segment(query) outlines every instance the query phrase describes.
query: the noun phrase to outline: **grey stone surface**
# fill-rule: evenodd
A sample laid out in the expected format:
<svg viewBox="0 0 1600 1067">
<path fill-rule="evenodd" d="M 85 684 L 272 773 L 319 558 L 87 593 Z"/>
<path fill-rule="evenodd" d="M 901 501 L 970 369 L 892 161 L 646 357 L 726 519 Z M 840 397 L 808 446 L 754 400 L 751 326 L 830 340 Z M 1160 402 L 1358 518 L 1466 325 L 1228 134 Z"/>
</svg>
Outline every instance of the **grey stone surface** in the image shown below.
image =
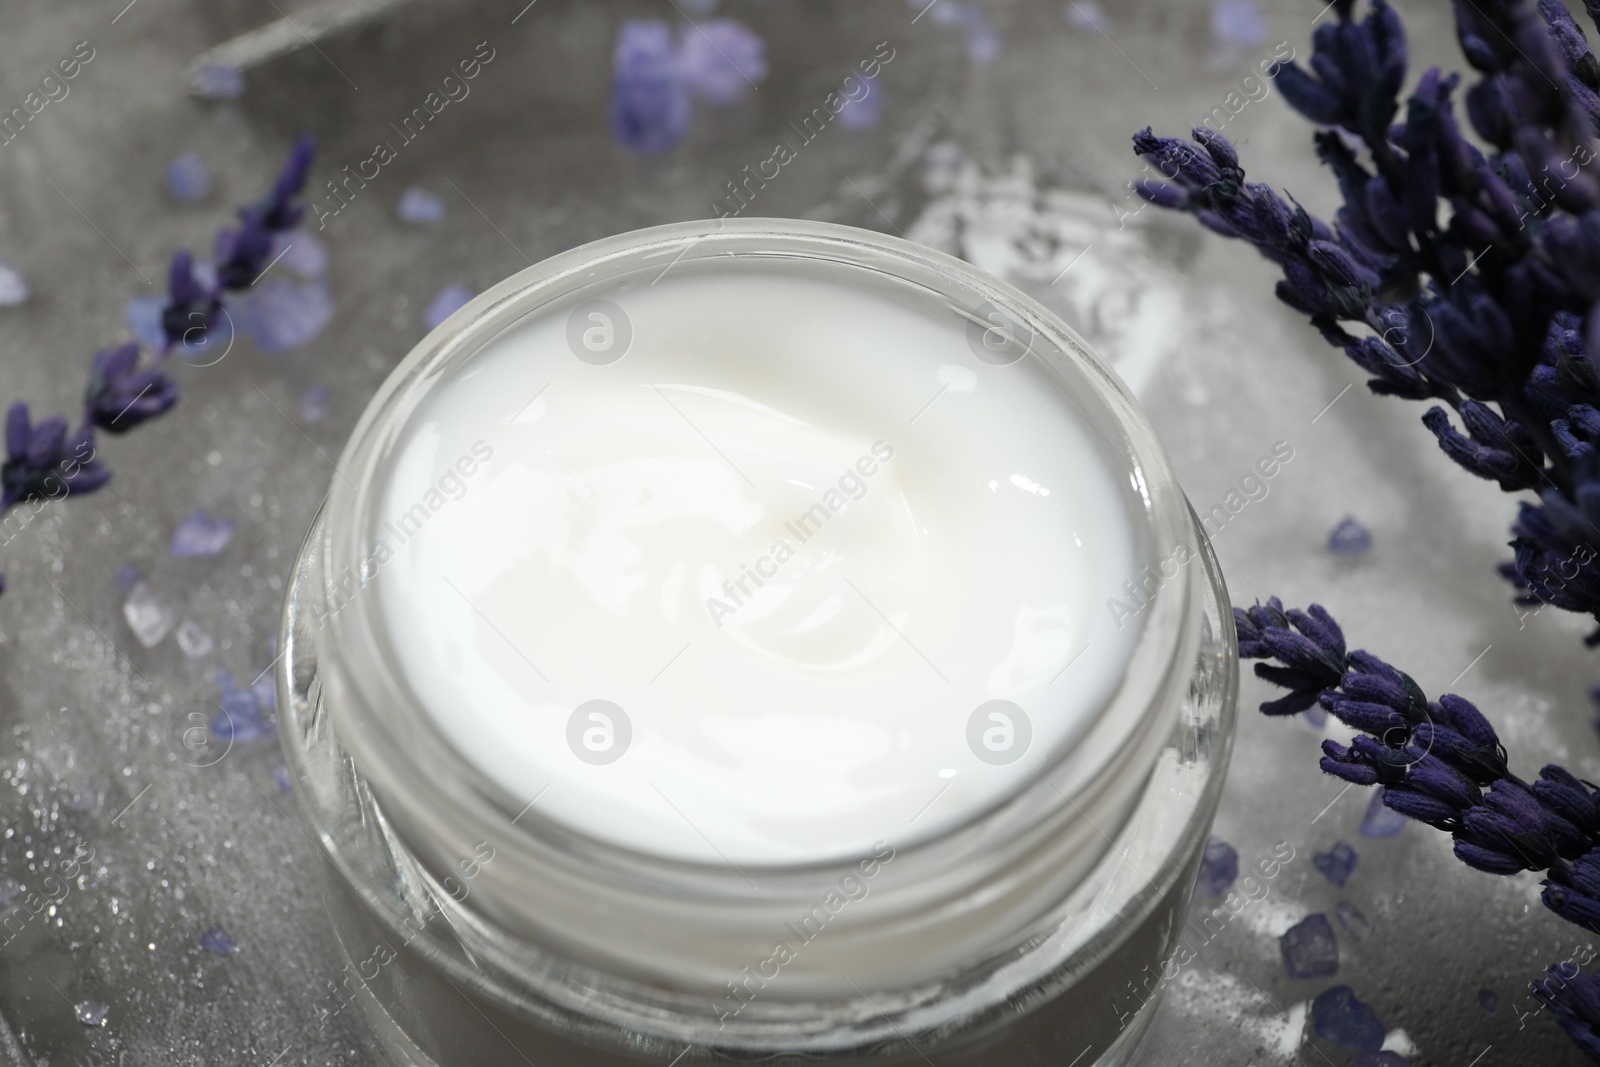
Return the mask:
<svg viewBox="0 0 1600 1067">
<path fill-rule="evenodd" d="M 992 63 L 971 63 L 958 30 L 897 0 L 724 0 L 770 42 L 771 78 L 729 110 L 700 109 L 685 143 L 664 158 L 633 157 L 609 141 L 604 105 L 613 34 L 622 17 L 680 18 L 667 3 L 541 0 L 512 24 L 526 0 L 425 0 L 252 71 L 242 100 L 208 105 L 185 95 L 183 68 L 197 52 L 305 3 L 203 0 L 9 1 L 0 12 L 0 110 L 9 110 L 80 39 L 96 49 L 80 76 L 0 152 L 0 250 L 33 284 L 31 301 L 0 313 L 4 400 L 27 398 L 39 413 L 76 409 L 89 354 L 123 336 L 126 298 L 157 292 L 172 248 L 205 248 L 233 203 L 256 196 L 296 130 L 320 137 L 319 181 L 357 163 L 481 41 L 496 51 L 469 98 L 451 105 L 326 228 L 337 317 L 312 346 L 275 358 L 241 345 L 216 366 L 180 369 L 185 398 L 169 417 L 102 446 L 117 479 L 97 496 L 50 507 L 0 546 L 0 875 L 59 898 L 0 947 L 0 1009 L 35 1064 L 370 1064 L 352 1013 L 320 1015 L 339 964 L 313 874 L 321 860 L 273 773 L 279 759 L 270 737 L 220 753 L 194 727 L 222 669 L 242 685 L 268 665 L 285 572 L 332 476 L 330 464 L 370 394 L 422 333 L 422 310 L 448 284 L 481 288 L 560 248 L 635 227 L 708 215 L 730 179 L 755 162 L 882 40 L 892 42 L 883 124 L 869 133 L 829 128 L 761 192 L 750 213 L 803 216 L 902 232 L 1001 272 L 1063 313 L 1114 360 L 1148 405 L 1197 508 L 1219 502 L 1279 440 L 1295 457 L 1216 537 L 1236 604 L 1271 593 L 1328 604 L 1362 645 L 1405 665 L 1431 693 L 1451 687 L 1490 710 L 1521 774 L 1553 759 L 1600 778 L 1581 622 L 1550 611 L 1519 621 L 1497 576 L 1514 502 L 1450 466 L 1418 423 L 1416 406 L 1367 396 L 1357 372 L 1271 297 L 1269 265 L 1152 209 L 1117 225 L 1134 162 L 1126 137 L 1147 122 L 1176 133 L 1207 111 L 1250 97 L 1243 78 L 1283 40 L 1303 53 L 1319 3 L 1274 3 L 1264 43 L 1216 54 L 1204 5 L 1163 0 L 1115 6 L 1105 38 L 1065 17 L 1088 6 L 1018 0 L 985 5 L 1004 45 Z M 1319 730 L 1253 714 L 1267 689 L 1252 679 L 1218 834 L 1236 846 L 1245 872 L 1285 841 L 1296 857 L 1212 937 L 1170 985 L 1144 1059 L 1151 1064 L 1348 1064 L 1354 1055 L 1309 1035 L 1308 1002 L 1335 981 L 1351 985 L 1416 1063 L 1484 1066 L 1581 1062 L 1525 993 L 1526 981 L 1589 941 L 1540 907 L 1536 878 L 1495 879 L 1462 868 L 1444 836 L 1415 825 L 1384 841 L 1356 835 L 1368 798 L 1314 771 Z M 1227 118 L 1251 171 L 1325 210 L 1332 186 L 1309 153 L 1309 133 L 1273 92 Z M 146 650 L 124 623 L 115 572 L 130 560 L 217 648 L 191 661 L 170 637 Z M 1339 978 L 1292 982 L 1282 971 L 1278 937 L 1312 912 L 1335 913 L 1344 901 L 1372 924 L 1363 944 L 1338 925 Z M 166 552 L 175 524 L 198 507 L 238 523 L 217 559 L 174 560 Z M 1445 6 L 1404 0 L 1420 61 L 1457 64 Z M 179 207 L 165 190 L 164 165 L 193 148 L 213 169 L 212 191 Z M 399 224 L 395 201 L 413 183 L 444 198 L 447 214 L 435 228 Z M 1326 534 L 1347 514 L 1371 527 L 1376 547 L 1353 561 L 1325 551 Z M 1355 844 L 1361 860 L 1343 890 L 1318 875 L 1310 858 L 1341 839 Z M 327 388 L 327 418 L 308 422 L 299 400 L 310 386 Z M 79 880 L 45 882 L 67 857 L 93 849 Z M 103 1027 L 80 1024 L 73 1005 L 93 999 L 110 1005 Z M 217 923 L 239 946 L 224 958 L 197 943 Z M 1499 995 L 1495 1014 L 1478 1007 L 1483 987 Z"/>
</svg>

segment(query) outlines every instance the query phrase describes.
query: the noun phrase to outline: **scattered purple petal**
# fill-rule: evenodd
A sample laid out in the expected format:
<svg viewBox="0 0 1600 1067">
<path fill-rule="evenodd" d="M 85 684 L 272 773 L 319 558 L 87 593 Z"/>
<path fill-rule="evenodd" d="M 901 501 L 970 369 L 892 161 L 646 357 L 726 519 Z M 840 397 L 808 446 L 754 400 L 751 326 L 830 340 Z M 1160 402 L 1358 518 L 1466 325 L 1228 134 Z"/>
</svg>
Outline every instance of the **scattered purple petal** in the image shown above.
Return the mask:
<svg viewBox="0 0 1600 1067">
<path fill-rule="evenodd" d="M 32 292 L 29 284 L 18 268 L 6 261 L 0 259 L 0 307 L 18 306 L 26 301 Z"/>
<path fill-rule="evenodd" d="M 89 999 L 78 1002 L 75 1006 L 75 1014 L 77 1021 L 86 1026 L 95 1027 L 103 1026 L 109 1013 L 109 1005 L 103 1001 Z"/>
<path fill-rule="evenodd" d="M 219 925 L 214 925 L 203 931 L 198 940 L 199 947 L 225 957 L 235 951 L 236 945 L 228 934 Z"/>
<path fill-rule="evenodd" d="M 1092 0 L 1069 0 L 1062 11 L 1068 24 L 1077 29 L 1094 33 L 1109 33 L 1114 25 L 1113 21 L 1100 5 Z"/>
<path fill-rule="evenodd" d="M 245 90 L 245 80 L 243 71 L 232 64 L 209 62 L 195 69 L 190 76 L 190 85 L 193 92 L 204 98 L 214 100 L 231 100 L 240 98 Z"/>
<path fill-rule="evenodd" d="M 131 563 L 124 563 L 119 567 L 116 577 L 119 590 L 125 598 L 139 582 L 143 580 L 143 575 L 139 568 Z"/>
<path fill-rule="evenodd" d="M 712 19 L 683 29 L 678 56 L 679 69 L 685 82 L 699 97 L 714 105 L 725 105 L 735 102 L 750 89 L 764 80 L 768 72 L 764 41 L 744 24 L 732 19 Z"/>
<path fill-rule="evenodd" d="M 135 296 L 129 300 L 126 306 L 126 317 L 127 323 L 136 340 L 144 345 L 155 348 L 163 347 L 166 342 L 162 321 L 162 314 L 167 302 L 166 297 L 154 296 Z"/>
<path fill-rule="evenodd" d="M 1329 852 L 1314 854 L 1313 865 L 1331 884 L 1342 888 L 1348 880 L 1357 862 L 1358 856 L 1352 846 L 1342 841 L 1335 844 Z"/>
<path fill-rule="evenodd" d="M 174 199 L 181 203 L 189 203 L 203 198 L 210 191 L 212 183 L 211 172 L 198 152 L 190 150 L 180 154 L 166 166 L 166 179 L 169 190 Z"/>
<path fill-rule="evenodd" d="M 144 648 L 153 648 L 173 629 L 177 621 L 175 613 L 144 579 L 138 578 L 128 590 L 122 606 L 123 616 L 130 630 Z"/>
<path fill-rule="evenodd" d="M 1197 876 L 1196 888 L 1214 898 L 1223 896 L 1236 880 L 1238 873 L 1238 853 L 1232 846 L 1218 837 L 1212 835 L 1206 844 Z"/>
<path fill-rule="evenodd" d="M 1498 1009 L 1498 996 L 1494 991 L 1487 988 L 1481 988 L 1477 994 L 1477 1001 L 1481 1009 L 1487 1013 L 1494 1014 Z"/>
<path fill-rule="evenodd" d="M 1385 1028 L 1370 1006 L 1356 998 L 1353 990 L 1348 985 L 1340 985 L 1329 989 L 1313 1000 L 1311 1010 L 1313 1029 L 1322 1038 L 1348 1048 L 1364 1052 L 1379 1052 L 1385 1038 Z"/>
<path fill-rule="evenodd" d="M 292 782 L 288 770 L 284 764 L 280 763 L 273 768 L 272 774 L 273 780 L 280 793 L 288 794 L 292 789 Z"/>
<path fill-rule="evenodd" d="M 177 628 L 175 638 L 180 649 L 187 658 L 198 659 L 210 654 L 215 648 L 215 641 L 194 620 L 184 619 Z"/>
<path fill-rule="evenodd" d="M 661 21 L 629 20 L 620 25 L 615 49 L 610 104 L 610 126 L 613 137 L 625 147 L 644 153 L 662 153 L 674 146 L 686 132 L 691 116 L 689 89 L 679 70 L 677 53 L 669 26 Z"/>
<path fill-rule="evenodd" d="M 1324 913 L 1314 913 L 1294 926 L 1280 936 L 1280 951 L 1284 970 L 1291 979 L 1300 980 L 1332 977 L 1338 973 L 1339 961 L 1337 942 L 1331 924 Z"/>
<path fill-rule="evenodd" d="M 276 712 L 276 695 L 275 676 L 273 670 L 269 668 L 256 677 L 251 684 L 251 690 L 258 706 L 262 711 L 271 714 Z"/>
<path fill-rule="evenodd" d="M 1250 49 L 1266 42 L 1268 30 L 1266 20 L 1255 0 L 1213 0 L 1210 23 L 1213 40 L 1217 45 L 1232 49 Z"/>
<path fill-rule="evenodd" d="M 312 423 L 320 422 L 327 417 L 329 409 L 329 395 L 327 389 L 321 386 L 311 386 L 300 396 L 298 407 L 298 412 L 304 421 Z"/>
<path fill-rule="evenodd" d="M 1340 902 L 1335 909 L 1335 915 L 1341 926 L 1356 944 L 1364 943 L 1371 933 L 1372 926 L 1362 913 L 1353 905 L 1347 902 Z"/>
<path fill-rule="evenodd" d="M 334 308 L 331 292 L 325 282 L 315 281 L 298 284 L 282 278 L 274 278 L 262 283 L 250 296 L 248 302 L 249 329 L 256 346 L 269 353 L 279 353 L 303 346 L 315 338 L 332 319 Z"/>
<path fill-rule="evenodd" d="M 1383 805 L 1383 788 L 1380 786 L 1375 790 L 1358 832 L 1362 836 L 1370 838 L 1386 838 L 1398 835 L 1409 820 L 1404 816 Z"/>
<path fill-rule="evenodd" d="M 417 186 L 411 186 L 403 191 L 397 203 L 396 212 L 401 221 L 415 225 L 432 225 L 441 221 L 445 214 L 445 206 L 442 199 Z"/>
<path fill-rule="evenodd" d="M 230 519 L 217 519 L 197 510 L 179 523 L 175 529 L 170 548 L 171 555 L 177 558 L 193 558 L 214 556 L 220 553 L 230 541 L 234 531 L 234 522 Z"/>
<path fill-rule="evenodd" d="M 864 88 L 863 94 L 855 98 L 846 97 L 845 103 L 839 112 L 837 118 L 841 127 L 856 130 L 865 130 L 876 126 L 881 118 L 884 100 L 883 89 L 876 79 L 862 79 L 861 83 Z"/>
<path fill-rule="evenodd" d="M 1002 41 L 998 30 L 983 17 L 982 9 L 974 7 L 969 9 L 970 13 L 965 23 L 965 40 L 966 50 L 969 60 L 976 64 L 985 64 L 992 61 L 1001 53 Z"/>
<path fill-rule="evenodd" d="M 221 710 L 211 721 L 208 728 L 214 737 L 222 741 L 248 742 L 268 732 L 261 720 L 259 707 L 252 690 L 237 688 L 230 673 L 220 672 L 215 676 L 220 691 L 219 702 Z"/>
<path fill-rule="evenodd" d="M 429 330 L 435 329 L 453 313 L 468 303 L 476 294 L 470 289 L 461 285 L 450 285 L 441 290 L 424 310 L 423 319 L 425 327 Z"/>
<path fill-rule="evenodd" d="M 325 244 L 310 231 L 302 229 L 277 233 L 273 237 L 272 257 L 269 261 L 296 275 L 308 280 L 320 278 L 325 273 L 328 261 L 328 254 Z"/>
<path fill-rule="evenodd" d="M 1330 533 L 1327 544 L 1329 551 L 1339 555 L 1354 556 L 1363 555 L 1371 549 L 1373 541 L 1370 531 L 1353 517 L 1346 517 Z"/>
</svg>

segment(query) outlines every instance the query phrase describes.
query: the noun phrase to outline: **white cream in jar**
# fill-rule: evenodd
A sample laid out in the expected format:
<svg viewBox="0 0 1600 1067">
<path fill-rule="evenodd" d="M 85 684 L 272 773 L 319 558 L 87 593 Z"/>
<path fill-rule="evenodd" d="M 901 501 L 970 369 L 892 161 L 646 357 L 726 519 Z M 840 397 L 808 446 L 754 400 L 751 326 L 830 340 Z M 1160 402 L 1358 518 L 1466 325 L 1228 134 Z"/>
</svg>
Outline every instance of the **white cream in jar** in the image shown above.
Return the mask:
<svg viewBox="0 0 1600 1067">
<path fill-rule="evenodd" d="M 747 865 L 819 863 L 932 838 L 999 805 L 1073 746 L 1121 685 L 1140 626 L 1107 609 L 1150 558 L 1128 509 L 1140 490 L 1118 452 L 1085 421 L 1037 359 L 998 365 L 980 355 L 960 318 L 837 281 L 742 266 L 619 283 L 567 314 L 535 317 L 498 336 L 420 404 L 378 491 L 370 538 L 390 550 L 373 590 L 405 683 L 449 745 L 536 812 L 585 836 L 666 859 Z"/>
</svg>

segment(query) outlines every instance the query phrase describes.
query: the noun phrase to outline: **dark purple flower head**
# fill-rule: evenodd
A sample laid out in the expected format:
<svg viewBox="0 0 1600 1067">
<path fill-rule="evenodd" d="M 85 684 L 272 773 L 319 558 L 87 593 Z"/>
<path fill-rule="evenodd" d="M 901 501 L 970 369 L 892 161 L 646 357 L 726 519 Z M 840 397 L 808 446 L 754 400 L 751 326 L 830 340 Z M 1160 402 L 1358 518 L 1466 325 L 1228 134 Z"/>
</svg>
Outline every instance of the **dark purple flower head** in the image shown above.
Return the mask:
<svg viewBox="0 0 1600 1067">
<path fill-rule="evenodd" d="M 309 134 L 301 134 L 293 144 L 288 159 L 268 194 L 253 210 L 260 216 L 263 226 L 270 232 L 286 231 L 298 225 L 305 212 L 305 206 L 294 201 L 301 192 L 315 156 L 315 141 Z"/>
<path fill-rule="evenodd" d="M 63 497 L 71 493 L 90 493 L 102 487 L 112 475 L 97 462 L 93 427 L 87 424 L 69 433 L 66 420 L 58 415 L 32 424 L 26 403 L 16 402 L 8 411 L 6 421 L 6 459 L 0 471 L 0 508 L 6 508 L 20 502 Z"/>
<path fill-rule="evenodd" d="M 1577 1047 L 1596 1062 L 1600 1062 L 1600 978 L 1582 973 L 1575 964 L 1570 962 L 1549 967 L 1547 975 L 1530 982 L 1530 990 L 1551 1013 L 1557 1023 Z"/>
<path fill-rule="evenodd" d="M 170 266 L 168 300 L 161 315 L 162 329 L 168 348 L 182 346 L 192 349 L 205 345 L 218 319 L 222 305 L 219 294 L 197 276 L 192 255 L 185 249 L 173 254 Z"/>
<path fill-rule="evenodd" d="M 239 226 L 219 232 L 216 251 L 218 285 L 224 289 L 239 290 L 253 285 L 276 255 L 274 236 L 297 227 L 304 214 L 304 205 L 295 199 L 303 189 L 315 152 L 314 140 L 308 135 L 301 135 L 294 143 L 288 159 L 269 193 L 257 204 L 239 210 Z"/>
<path fill-rule="evenodd" d="M 162 372 L 152 368 L 140 369 L 140 346 L 134 342 L 98 352 L 93 358 L 85 400 L 87 420 L 110 434 L 122 433 L 151 418 L 161 415 L 177 402 L 179 391 L 177 385 Z"/>
</svg>

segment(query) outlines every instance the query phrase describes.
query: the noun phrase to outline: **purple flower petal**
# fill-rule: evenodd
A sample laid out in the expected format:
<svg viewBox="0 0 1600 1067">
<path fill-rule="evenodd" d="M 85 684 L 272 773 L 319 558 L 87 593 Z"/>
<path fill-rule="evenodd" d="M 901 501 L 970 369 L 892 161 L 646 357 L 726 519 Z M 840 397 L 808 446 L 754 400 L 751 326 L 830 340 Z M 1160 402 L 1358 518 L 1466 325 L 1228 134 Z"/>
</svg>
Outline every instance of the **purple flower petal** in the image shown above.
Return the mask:
<svg viewBox="0 0 1600 1067">
<path fill-rule="evenodd" d="M 678 59 L 681 75 L 690 88 L 701 98 L 714 105 L 731 104 L 764 79 L 768 72 L 764 41 L 744 24 L 732 19 L 713 19 L 683 29 Z"/>
<path fill-rule="evenodd" d="M 160 348 L 167 344 L 162 321 L 162 314 L 167 302 L 165 297 L 155 296 L 136 296 L 128 300 L 126 307 L 126 317 L 127 323 L 136 340 L 149 347 Z"/>
<path fill-rule="evenodd" d="M 1366 553 L 1371 549 L 1373 541 L 1370 531 L 1353 517 L 1346 517 L 1331 532 L 1328 539 L 1328 550 L 1334 553 L 1349 556 L 1358 556 Z"/>
<path fill-rule="evenodd" d="M 166 179 L 169 190 L 174 199 L 181 203 L 193 202 L 205 196 L 211 190 L 212 178 L 209 169 L 199 153 L 191 150 L 181 154 L 171 161 L 166 168 Z"/>
<path fill-rule="evenodd" d="M 331 292 L 325 282 L 315 281 L 297 284 L 282 278 L 274 278 L 262 283 L 248 298 L 247 307 L 250 333 L 257 346 L 266 352 L 279 353 L 303 346 L 315 338 L 332 319 L 334 308 Z"/>
<path fill-rule="evenodd" d="M 881 118 L 884 100 L 883 89 L 876 79 L 863 79 L 860 84 L 865 87 L 865 92 L 854 100 L 847 96 L 844 105 L 839 112 L 837 118 L 840 125 L 846 129 L 862 130 L 871 128 L 877 125 Z"/>
<path fill-rule="evenodd" d="M 179 523 L 175 529 L 170 548 L 171 555 L 177 558 L 198 558 L 215 556 L 221 552 L 229 542 L 234 532 L 234 522 L 230 519 L 215 519 L 198 509 Z"/>
<path fill-rule="evenodd" d="M 1385 1037 L 1385 1029 L 1371 1007 L 1357 999 L 1351 987 L 1341 984 L 1326 991 L 1313 1000 L 1311 1012 L 1313 1028 L 1320 1037 L 1345 1047 L 1365 1052 L 1378 1052 Z"/>
<path fill-rule="evenodd" d="M 285 765 L 279 762 L 273 769 L 272 774 L 273 780 L 280 793 L 289 793 L 292 789 L 292 781 Z"/>
<path fill-rule="evenodd" d="M 1477 1002 L 1482 1010 L 1492 1014 L 1496 1012 L 1498 1007 L 1498 997 L 1495 992 L 1487 988 L 1481 988 L 1477 994 Z"/>
<path fill-rule="evenodd" d="M 301 396 L 299 400 L 298 409 L 301 418 L 307 422 L 314 423 L 319 422 L 327 416 L 329 409 L 329 395 L 327 389 L 321 386 L 310 386 Z"/>
<path fill-rule="evenodd" d="M 1063 13 L 1065 20 L 1074 28 L 1092 33 L 1109 33 L 1114 27 L 1113 21 L 1100 5 L 1092 0 L 1067 0 Z"/>
<path fill-rule="evenodd" d="M 195 69 L 190 76 L 190 88 L 198 95 L 206 99 L 219 100 L 237 99 L 244 94 L 245 82 L 243 71 L 235 65 L 213 62 L 208 62 Z"/>
<path fill-rule="evenodd" d="M 1239 49 L 1253 48 L 1266 41 L 1268 30 L 1265 18 L 1255 0 L 1213 0 L 1210 23 L 1213 40 L 1219 45 Z"/>
<path fill-rule="evenodd" d="M 1383 838 L 1397 836 L 1408 821 L 1407 817 L 1383 805 L 1383 788 L 1379 787 L 1374 792 L 1367 811 L 1358 830 L 1359 835 L 1370 838 Z"/>
<path fill-rule="evenodd" d="M 404 190 L 397 203 L 396 212 L 401 221 L 416 225 L 430 225 L 440 222 L 445 214 L 445 203 L 438 197 L 417 186 L 411 186 Z"/>
<path fill-rule="evenodd" d="M 457 310 L 466 305 L 477 294 L 463 285 L 449 285 L 439 292 L 424 311 L 423 320 L 425 327 L 430 330 L 437 328 L 441 323 Z"/>
<path fill-rule="evenodd" d="M 1297 980 L 1332 977 L 1339 972 L 1339 959 L 1337 943 L 1332 926 L 1325 914 L 1317 913 L 1309 916 L 1280 936 L 1280 952 L 1284 969 L 1289 978 Z"/>
<path fill-rule="evenodd" d="M 611 134 L 626 148 L 647 153 L 664 153 L 679 141 L 686 131 L 691 117 L 688 87 L 681 74 L 671 31 L 665 22 L 629 20 L 620 26 L 616 43 L 610 105 Z"/>
<path fill-rule="evenodd" d="M 1232 846 L 1216 836 L 1212 836 L 1205 847 L 1196 881 L 1197 889 L 1213 897 L 1222 897 L 1236 880 L 1238 873 L 1238 853 Z"/>
<path fill-rule="evenodd" d="M 25 277 L 15 266 L 0 259 L 0 307 L 8 307 L 20 305 L 28 299 L 31 293 L 31 289 Z"/>
<path fill-rule="evenodd" d="M 236 945 L 226 932 L 219 925 L 213 925 L 205 930 L 198 939 L 199 946 L 218 955 L 226 956 L 235 951 Z"/>
<path fill-rule="evenodd" d="M 1313 855 L 1313 865 L 1330 883 L 1341 888 L 1346 884 L 1357 862 L 1358 856 L 1354 849 L 1346 843 L 1341 841 L 1335 844 L 1329 852 Z"/>
<path fill-rule="evenodd" d="M 270 263 L 274 262 L 280 267 L 307 280 L 321 278 L 326 270 L 328 255 L 325 244 L 310 231 L 302 229 L 274 234 Z"/>
</svg>

